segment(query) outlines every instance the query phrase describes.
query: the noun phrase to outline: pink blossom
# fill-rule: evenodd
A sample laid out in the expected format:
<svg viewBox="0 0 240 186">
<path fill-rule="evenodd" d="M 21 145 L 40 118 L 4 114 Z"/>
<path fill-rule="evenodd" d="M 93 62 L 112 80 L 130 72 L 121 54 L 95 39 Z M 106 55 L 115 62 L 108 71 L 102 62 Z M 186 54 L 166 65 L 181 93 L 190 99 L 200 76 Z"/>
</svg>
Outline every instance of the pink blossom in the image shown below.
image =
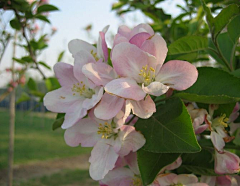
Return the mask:
<svg viewBox="0 0 240 186">
<path fill-rule="evenodd" d="M 166 55 L 162 56 L 161 60 L 157 60 L 155 56 L 148 54 L 150 53 L 145 52 L 136 46 L 127 42 L 123 42 L 115 46 L 112 53 L 112 60 L 113 66 L 120 78 L 112 81 L 108 83 L 105 87 L 105 91 L 127 99 L 130 99 L 138 101 L 143 99 L 148 93 L 155 96 L 159 96 L 166 93 L 170 87 L 177 90 L 184 90 L 191 86 L 197 79 L 198 73 L 195 67 L 191 64 L 187 62 L 176 60 L 167 62 L 166 64 L 162 65 Z M 161 47 L 157 50 L 160 51 Z"/>
<path fill-rule="evenodd" d="M 208 124 L 203 124 L 208 113 L 207 112 L 205 109 L 198 109 L 194 107 L 194 105 L 190 103 L 190 104 L 186 105 L 188 106 L 186 107 L 191 117 L 195 134 L 199 134 L 206 130 L 209 126 Z"/>
<path fill-rule="evenodd" d="M 64 137 L 67 144 L 71 146 L 77 146 L 80 144 L 86 147 L 93 147 L 89 161 L 91 163 L 90 168 L 90 176 L 95 180 L 99 180 L 103 179 L 108 172 L 114 168 L 117 161 L 119 157 L 127 156 L 131 152 L 135 152 L 145 144 L 145 140 L 142 134 L 136 131 L 133 126 L 123 125 L 118 115 L 114 118 L 106 121 L 97 119 L 94 115 L 93 110 L 89 112 L 89 117 L 81 120 L 75 125 L 70 128 L 66 130 Z M 118 113 L 122 116 L 124 114 Z"/>
<path fill-rule="evenodd" d="M 158 181 L 159 185 L 160 186 L 180 185 L 189 186 L 208 186 L 208 184 L 204 183 L 198 183 L 198 179 L 195 175 L 189 174 L 183 174 L 177 175 L 172 173 L 169 173 L 165 174 L 161 174 L 155 179 Z"/>
<path fill-rule="evenodd" d="M 26 77 L 24 76 L 22 76 L 19 80 L 19 84 L 24 85 L 26 81 Z"/>
<path fill-rule="evenodd" d="M 238 173 L 240 170 L 239 164 L 240 162 L 240 158 L 236 155 L 230 152 L 226 151 L 225 151 L 221 153 L 217 153 L 219 152 L 215 151 L 215 172 L 218 174 L 231 174 Z"/>
<path fill-rule="evenodd" d="M 13 91 L 13 88 L 12 87 L 8 87 L 8 90 L 7 90 L 9 93 Z"/>
<path fill-rule="evenodd" d="M 62 113 L 66 113 L 64 122 L 62 126 L 63 130 L 72 126 L 82 118 L 87 115 L 87 111 L 95 106 L 100 100 L 103 94 L 103 87 L 97 86 L 85 77 L 81 70 L 83 65 L 91 62 L 95 62 L 94 57 L 89 53 L 85 51 L 79 51 L 78 55 L 81 55 L 82 57 L 75 61 L 74 66 L 65 63 L 59 62 L 54 66 L 54 70 L 57 78 L 59 82 L 62 87 L 46 94 L 44 98 L 44 104 L 47 108 L 49 110 L 53 112 Z"/>
<path fill-rule="evenodd" d="M 204 183 L 206 183 L 210 186 L 239 186 L 240 184 L 240 176 L 236 175 L 236 176 L 225 175 L 227 176 L 216 176 L 218 177 L 212 176 L 201 176 L 201 177 L 200 181 Z"/>
</svg>

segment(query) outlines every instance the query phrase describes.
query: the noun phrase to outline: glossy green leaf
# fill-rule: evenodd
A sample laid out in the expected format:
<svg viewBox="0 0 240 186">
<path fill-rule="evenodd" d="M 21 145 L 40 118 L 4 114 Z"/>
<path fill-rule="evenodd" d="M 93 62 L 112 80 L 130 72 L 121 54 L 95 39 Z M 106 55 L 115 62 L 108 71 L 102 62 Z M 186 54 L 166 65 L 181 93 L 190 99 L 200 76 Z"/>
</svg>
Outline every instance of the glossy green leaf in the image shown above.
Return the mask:
<svg viewBox="0 0 240 186">
<path fill-rule="evenodd" d="M 205 3 L 204 0 L 201 0 L 201 3 L 203 7 L 203 9 L 206 15 L 206 19 L 209 26 L 209 28 L 212 34 L 214 25 L 214 19 L 212 15 L 210 10 Z"/>
<path fill-rule="evenodd" d="M 51 23 L 49 19 L 45 16 L 41 15 L 35 15 L 35 19 L 36 18 L 42 21 L 49 23 Z"/>
<path fill-rule="evenodd" d="M 136 129 L 140 131 L 146 139 L 146 143 L 143 147 L 144 150 L 156 153 L 186 153 L 199 152 L 201 149 L 197 142 L 190 117 L 185 106 L 182 101 L 178 98 L 174 98 L 169 100 L 164 104 L 157 107 L 157 111 L 151 118 L 147 119 L 143 119 L 139 120 L 136 124 Z"/>
<path fill-rule="evenodd" d="M 11 20 L 10 23 L 11 27 L 17 30 L 20 30 L 21 29 L 21 25 L 17 19 L 15 18 Z"/>
<path fill-rule="evenodd" d="M 202 150 L 201 152 L 189 154 L 182 154 L 181 159 L 182 157 L 182 164 L 179 169 L 181 170 L 182 169 L 186 170 L 194 174 L 200 175 L 213 176 L 217 176 L 217 175 L 214 171 L 214 160 L 212 155 L 209 151 L 205 150 Z"/>
<path fill-rule="evenodd" d="M 237 77 L 240 78 L 240 69 L 238 69 L 232 72 L 230 73 Z"/>
<path fill-rule="evenodd" d="M 38 61 L 38 64 L 50 70 L 51 70 L 51 67 L 49 66 L 45 63 L 40 61 L 39 63 Z"/>
<path fill-rule="evenodd" d="M 51 78 L 47 78 L 45 81 L 45 84 L 49 92 L 50 91 L 54 90 L 61 87 L 60 86 L 60 85 L 57 79 L 58 78 L 53 77 L 49 77 Z"/>
<path fill-rule="evenodd" d="M 65 114 L 63 113 L 58 113 L 56 119 L 53 124 L 52 126 L 52 130 L 55 130 L 61 127 L 64 121 L 64 118 Z"/>
<path fill-rule="evenodd" d="M 57 61 L 58 62 L 60 62 L 62 59 L 64 55 L 65 51 L 62 51 L 59 55 Z"/>
<path fill-rule="evenodd" d="M 231 19 L 232 18 L 240 13 L 239 7 L 235 4 L 232 4 L 222 10 L 214 19 L 214 37 L 215 37 L 224 29 Z"/>
<path fill-rule="evenodd" d="M 198 51 L 207 49 L 208 45 L 208 40 L 206 37 L 198 36 L 186 36 L 177 40 L 170 45 L 169 44 L 168 51 L 168 55 L 184 54 L 189 53 L 196 52 Z"/>
<path fill-rule="evenodd" d="M 55 11 L 59 10 L 57 7 L 49 4 L 46 4 L 39 6 L 37 10 L 37 14 L 39 14 L 45 12 Z"/>
<path fill-rule="evenodd" d="M 37 91 L 38 90 L 37 85 L 34 79 L 30 78 L 29 79 L 29 80 L 27 84 L 28 88 L 33 91 Z"/>
<path fill-rule="evenodd" d="M 218 104 L 224 104 L 229 103 L 236 102 L 240 100 L 240 79 L 232 75 L 225 71 L 219 69 L 208 67 L 202 67 L 198 68 L 198 70 L 199 75 L 197 81 L 193 86 L 186 90 L 182 92 L 176 93 L 175 96 L 190 101 L 211 104 L 209 103 Z"/>
<path fill-rule="evenodd" d="M 142 149 L 140 149 L 137 153 L 138 164 L 142 180 L 144 185 L 148 185 L 152 183 L 159 172 L 166 166 L 172 163 L 178 158 L 180 154 L 168 153 L 154 153 L 146 151 Z"/>
<path fill-rule="evenodd" d="M 25 92 L 22 92 L 22 93 L 16 102 L 16 104 L 18 104 L 22 102 L 30 100 L 30 96 Z"/>
<path fill-rule="evenodd" d="M 230 37 L 234 44 L 235 43 L 238 41 L 238 40 L 240 36 L 240 15 L 239 15 L 234 18 L 232 20 L 228 25 L 227 27 L 228 33 Z"/>
</svg>

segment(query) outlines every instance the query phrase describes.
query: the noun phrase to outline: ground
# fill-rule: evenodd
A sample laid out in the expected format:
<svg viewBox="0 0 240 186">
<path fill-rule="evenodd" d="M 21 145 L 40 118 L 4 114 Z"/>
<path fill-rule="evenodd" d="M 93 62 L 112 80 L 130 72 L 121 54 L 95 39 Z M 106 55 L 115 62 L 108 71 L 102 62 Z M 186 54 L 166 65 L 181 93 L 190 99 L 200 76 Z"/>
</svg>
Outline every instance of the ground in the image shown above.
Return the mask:
<svg viewBox="0 0 240 186">
<path fill-rule="evenodd" d="M 27 112 L 17 112 L 16 119 L 15 145 L 14 172 L 14 185 L 17 186 L 71 186 L 99 185 L 89 177 L 88 168 L 89 165 L 88 160 L 91 149 L 78 147 L 76 148 L 69 147 L 65 144 L 63 136 L 64 130 L 60 129 L 52 131 L 51 126 L 54 120 L 52 115 L 43 114 Z M 0 166 L 0 186 L 6 185 L 7 169 L 8 145 L 8 128 L 9 116 L 7 110 L 0 110 Z"/>
</svg>

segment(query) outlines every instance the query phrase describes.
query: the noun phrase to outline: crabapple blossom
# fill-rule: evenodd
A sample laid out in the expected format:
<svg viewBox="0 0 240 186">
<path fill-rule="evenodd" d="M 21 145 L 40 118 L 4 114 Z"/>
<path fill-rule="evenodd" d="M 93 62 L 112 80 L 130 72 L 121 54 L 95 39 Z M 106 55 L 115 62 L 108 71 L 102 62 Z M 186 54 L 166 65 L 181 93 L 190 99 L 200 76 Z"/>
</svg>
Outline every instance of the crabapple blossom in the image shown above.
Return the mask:
<svg viewBox="0 0 240 186">
<path fill-rule="evenodd" d="M 237 175 L 233 176 L 227 175 L 225 176 L 201 176 L 201 177 L 200 181 L 206 183 L 210 186 L 239 186 L 240 184 L 240 176 Z"/>
<path fill-rule="evenodd" d="M 82 119 L 76 124 L 70 128 L 67 129 L 64 136 L 67 144 L 71 146 L 77 146 L 80 144 L 85 147 L 93 147 L 89 161 L 91 163 L 90 168 L 90 176 L 95 180 L 99 180 L 103 179 L 108 172 L 113 169 L 119 157 L 127 156 L 131 152 L 135 152 L 145 144 L 145 139 L 142 134 L 136 131 L 133 126 L 123 125 L 121 118 L 124 114 L 121 112 L 114 118 L 106 121 L 100 120 L 94 116 L 93 110 L 91 110 L 87 118 Z"/>
<path fill-rule="evenodd" d="M 240 159 L 237 155 L 227 151 L 221 152 L 223 153 L 217 153 L 219 152 L 215 151 L 215 172 L 218 174 L 232 174 L 237 173 L 240 171 L 239 162 L 240 164 Z"/>
<path fill-rule="evenodd" d="M 72 126 L 82 118 L 87 115 L 87 111 L 95 106 L 100 100 L 103 94 L 103 87 L 97 86 L 85 77 L 81 70 L 78 70 L 86 63 L 90 62 L 94 62 L 95 60 L 92 55 L 85 51 L 80 51 L 81 56 L 82 56 L 81 60 L 75 60 L 74 66 L 61 62 L 57 63 L 54 67 L 54 71 L 59 82 L 62 87 L 46 94 L 44 98 L 44 104 L 47 108 L 49 110 L 53 112 L 66 113 L 64 121 L 62 128 L 64 129 L 68 128 Z"/>
</svg>

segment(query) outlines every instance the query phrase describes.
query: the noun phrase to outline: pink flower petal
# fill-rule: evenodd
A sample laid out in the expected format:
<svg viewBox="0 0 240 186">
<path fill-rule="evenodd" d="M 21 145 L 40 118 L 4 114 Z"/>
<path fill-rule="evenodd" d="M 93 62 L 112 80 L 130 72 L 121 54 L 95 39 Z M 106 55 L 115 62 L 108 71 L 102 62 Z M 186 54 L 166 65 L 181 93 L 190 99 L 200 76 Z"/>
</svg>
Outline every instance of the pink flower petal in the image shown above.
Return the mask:
<svg viewBox="0 0 240 186">
<path fill-rule="evenodd" d="M 104 179 L 99 182 L 102 184 L 104 184 L 110 186 L 119 186 L 121 183 L 123 181 L 127 179 L 127 181 L 130 177 L 130 179 L 134 177 L 134 176 L 133 172 L 129 169 L 124 167 L 119 167 L 121 168 L 117 168 L 110 171 L 109 172 L 104 178 Z M 126 184 L 125 186 L 127 186 Z"/>
<path fill-rule="evenodd" d="M 133 28 L 133 30 L 131 32 L 131 37 L 132 37 L 137 34 L 142 32 L 146 32 L 150 34 L 151 36 L 154 35 L 154 32 L 152 28 L 149 24 L 141 23 L 143 24 L 140 24 Z"/>
<path fill-rule="evenodd" d="M 156 57 L 157 60 L 156 65 L 157 66 L 156 71 L 156 73 L 157 75 L 167 55 L 168 50 L 167 47 L 165 40 L 158 34 L 155 34 L 152 38 L 147 40 L 142 44 L 141 49 Z"/>
<path fill-rule="evenodd" d="M 119 152 L 117 153 L 121 156 L 125 156 L 131 152 L 129 151 L 135 152 L 139 149 L 144 145 L 146 141 L 144 137 L 141 133 L 136 131 L 134 127 L 132 126 L 123 125 L 120 129 L 121 130 L 118 135 L 119 140 L 120 138 L 121 144 L 121 148 Z"/>
<path fill-rule="evenodd" d="M 139 75 L 140 71 L 141 69 L 142 71 L 142 67 L 148 65 L 150 61 L 154 60 L 152 59 L 153 57 L 148 55 L 148 54 L 143 51 L 136 46 L 129 43 L 124 42 L 115 46 L 112 53 L 112 60 L 113 66 L 118 75 L 122 76 L 123 77 L 130 77 L 134 79 L 139 83 L 142 83 L 142 76 Z"/>
<path fill-rule="evenodd" d="M 68 87 L 72 86 L 74 83 L 78 83 L 78 82 L 73 73 L 73 66 L 69 64 L 61 62 L 58 63 L 54 65 L 54 70 L 56 77 L 58 80 L 61 86 Z"/>
<path fill-rule="evenodd" d="M 81 144 L 82 147 L 93 147 L 101 138 L 101 136 L 97 133 L 98 129 L 98 124 L 93 120 L 89 118 L 86 118 L 82 119 L 77 123 L 73 126 L 69 128 L 65 131 L 64 138 L 66 143 L 70 146 L 75 147 Z"/>
<path fill-rule="evenodd" d="M 71 40 L 68 45 L 68 47 L 71 54 L 72 52 L 73 57 L 81 50 L 85 50 L 89 52 L 90 54 L 92 50 L 94 54 L 95 53 L 97 52 L 96 48 L 92 45 L 82 40 L 76 39 L 73 40 Z"/>
<path fill-rule="evenodd" d="M 84 50 L 83 50 L 79 51 L 79 52 L 75 54 L 74 61 L 74 65 L 73 69 L 74 75 L 78 80 L 79 82 L 83 81 L 84 77 L 85 78 L 82 72 L 82 68 L 85 64 L 92 63 L 96 62 L 93 56 L 88 52 Z"/>
<path fill-rule="evenodd" d="M 193 184 L 191 183 L 196 183 L 198 182 L 198 178 L 194 175 L 190 174 L 179 174 L 181 175 L 177 175 L 173 180 L 173 181 L 175 184 L 180 183 L 184 185 Z"/>
<path fill-rule="evenodd" d="M 131 152 L 126 156 L 124 157 L 127 163 L 127 164 L 132 171 L 133 171 L 135 175 L 140 175 L 140 173 L 137 160 L 137 153 L 135 152 Z"/>
<path fill-rule="evenodd" d="M 240 159 L 237 155 L 227 151 L 225 151 L 222 153 L 215 152 L 215 172 L 218 174 L 231 174 L 238 173 L 240 168 L 239 166 L 240 160 Z"/>
<path fill-rule="evenodd" d="M 200 182 L 208 184 L 210 186 L 215 186 L 216 181 L 216 177 L 214 176 L 204 176 L 202 175 L 200 179 Z"/>
<path fill-rule="evenodd" d="M 132 112 L 133 110 L 133 114 L 137 115 L 138 117 L 146 119 L 152 116 L 153 113 L 157 111 L 156 110 L 155 104 L 151 97 L 149 96 L 147 96 L 144 100 L 138 101 L 136 101 L 130 100 L 131 106 Z"/>
<path fill-rule="evenodd" d="M 222 152 L 225 145 L 224 139 L 217 133 L 214 131 L 212 131 L 211 134 L 211 140 L 214 146 L 218 151 Z"/>
<path fill-rule="evenodd" d="M 151 35 L 149 33 L 143 32 L 141 33 L 139 33 L 133 36 L 129 41 L 129 43 L 133 44 L 140 48 L 141 48 L 141 47 L 145 40 L 146 41 Z"/>
<path fill-rule="evenodd" d="M 105 27 L 104 28 L 100 33 L 99 31 L 99 37 L 97 45 L 97 53 L 98 57 L 103 58 L 106 63 L 108 60 L 108 50 L 107 45 L 105 39 L 105 34 L 107 31 L 109 27 L 109 25 Z"/>
<path fill-rule="evenodd" d="M 98 62 L 96 63 L 89 63 L 83 66 L 82 71 L 86 77 L 90 79 L 92 81 L 97 85 L 100 86 L 104 86 L 109 82 L 114 79 L 117 78 L 117 74 L 116 73 L 112 67 L 104 63 Z"/>
<path fill-rule="evenodd" d="M 216 185 L 219 186 L 234 186 L 236 185 L 232 185 L 231 178 L 231 177 L 227 175 L 225 176 L 218 176 L 216 179 Z"/>
<path fill-rule="evenodd" d="M 84 99 L 79 96 L 73 96 L 73 94 L 71 90 L 69 90 L 69 88 L 62 87 L 58 89 L 47 93 L 44 98 L 44 106 L 49 110 L 53 112 L 62 113 L 64 113 L 68 111 L 72 106 L 74 104 L 79 101 L 82 102 L 83 100 Z M 79 104 L 81 104 L 80 102 Z"/>
<path fill-rule="evenodd" d="M 161 174 L 156 177 L 158 178 L 156 178 L 160 186 L 165 186 L 174 185 L 173 181 L 176 176 L 177 178 L 177 175 L 172 173 L 168 173 L 166 174 Z"/>
<path fill-rule="evenodd" d="M 121 25 L 123 26 L 119 26 L 118 30 L 118 34 L 122 35 L 123 36 L 129 40 L 130 39 L 131 29 L 126 26 L 127 25 Z"/>
<path fill-rule="evenodd" d="M 172 170 L 176 169 L 181 166 L 182 162 L 182 161 L 181 157 L 178 157 L 178 159 L 172 163 L 165 167 L 165 170 Z"/>
<path fill-rule="evenodd" d="M 89 169 L 90 173 L 90 176 L 95 180 L 102 180 L 106 175 L 109 171 L 113 169 L 117 160 L 119 155 L 117 154 L 116 153 L 112 147 L 113 143 L 112 145 L 111 139 L 103 139 L 99 141 L 98 142 L 94 147 L 91 153 L 91 157 L 90 157 L 89 161 L 91 164 Z"/>
<path fill-rule="evenodd" d="M 169 87 L 170 86 L 167 86 L 160 82 L 155 82 L 157 81 L 150 83 L 149 85 L 145 87 L 143 83 L 142 86 L 142 88 L 145 93 L 148 94 L 156 96 L 159 96 L 164 94 L 168 91 Z"/>
<path fill-rule="evenodd" d="M 170 61 L 163 65 L 159 72 L 159 73 L 156 77 L 156 81 L 159 81 L 164 84 L 169 86 L 174 89 L 179 90 L 184 90 L 188 88 L 193 85 L 196 81 L 198 76 L 198 72 L 195 66 L 191 64 L 188 62 L 176 60 L 172 60 L 174 61 Z"/>
<path fill-rule="evenodd" d="M 95 89 L 96 93 L 94 95 L 93 94 L 91 98 L 86 98 L 83 102 L 82 107 L 88 110 L 94 107 L 101 99 L 103 95 L 103 87 Z"/>
<path fill-rule="evenodd" d="M 125 102 L 123 98 L 120 98 L 116 96 L 105 93 L 102 98 L 100 102 L 96 107 L 94 111 L 95 116 L 100 119 L 107 120 L 112 118 L 116 116 L 123 106 L 124 102 Z"/>
<path fill-rule="evenodd" d="M 105 91 L 111 94 L 113 94 L 123 98 L 130 99 L 138 101 L 143 99 L 144 98 L 146 94 L 138 84 L 133 79 L 129 78 L 118 78 L 120 79 L 116 79 L 108 83 L 105 87 Z"/>
</svg>

